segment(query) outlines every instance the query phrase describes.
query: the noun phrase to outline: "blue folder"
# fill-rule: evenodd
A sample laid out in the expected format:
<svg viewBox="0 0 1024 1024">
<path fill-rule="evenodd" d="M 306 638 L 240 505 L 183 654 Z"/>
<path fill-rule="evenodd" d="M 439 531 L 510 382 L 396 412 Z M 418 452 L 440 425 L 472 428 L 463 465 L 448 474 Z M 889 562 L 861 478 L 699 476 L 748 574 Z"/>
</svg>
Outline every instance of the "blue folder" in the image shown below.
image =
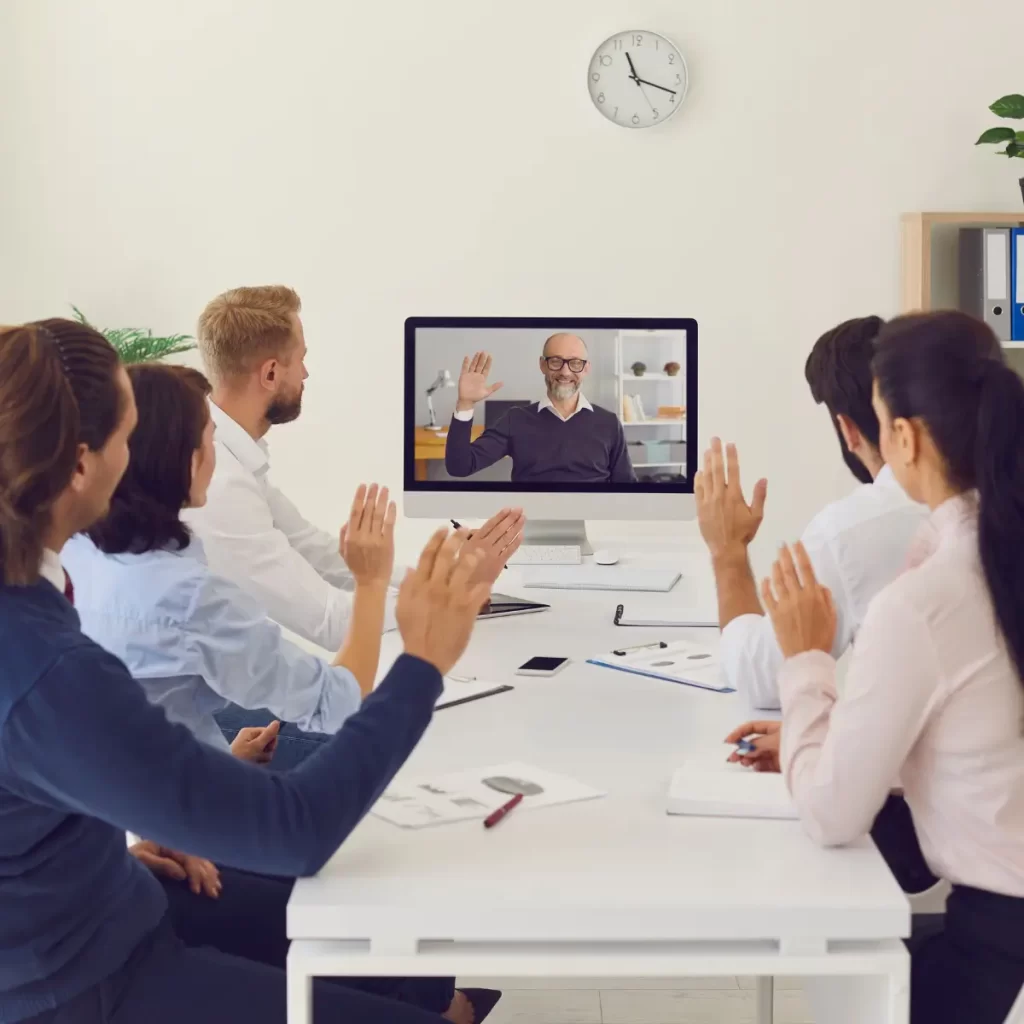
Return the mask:
<svg viewBox="0 0 1024 1024">
<path fill-rule="evenodd" d="M 1011 307 L 1011 340 L 1024 342 L 1024 228 L 1013 228 L 1010 235 L 1011 263 L 1011 280 L 1010 285 Z"/>
</svg>

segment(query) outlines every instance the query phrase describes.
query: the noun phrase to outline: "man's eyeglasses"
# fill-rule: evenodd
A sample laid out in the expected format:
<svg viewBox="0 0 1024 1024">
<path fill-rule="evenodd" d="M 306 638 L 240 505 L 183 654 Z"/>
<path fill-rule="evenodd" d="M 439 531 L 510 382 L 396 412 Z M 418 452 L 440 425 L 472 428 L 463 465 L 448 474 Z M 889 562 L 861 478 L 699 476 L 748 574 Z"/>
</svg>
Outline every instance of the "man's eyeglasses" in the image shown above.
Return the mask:
<svg viewBox="0 0 1024 1024">
<path fill-rule="evenodd" d="M 571 372 L 576 373 L 582 372 L 586 366 L 588 361 L 580 358 L 566 359 L 559 357 L 543 357 L 549 370 L 557 372 L 561 370 L 567 364 Z"/>
</svg>

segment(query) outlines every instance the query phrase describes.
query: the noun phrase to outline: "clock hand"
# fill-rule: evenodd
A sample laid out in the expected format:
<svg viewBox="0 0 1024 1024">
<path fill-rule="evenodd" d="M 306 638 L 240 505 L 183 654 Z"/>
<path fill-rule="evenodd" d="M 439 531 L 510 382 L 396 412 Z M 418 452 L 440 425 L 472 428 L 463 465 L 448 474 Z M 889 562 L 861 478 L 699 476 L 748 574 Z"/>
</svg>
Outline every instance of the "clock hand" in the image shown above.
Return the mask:
<svg viewBox="0 0 1024 1024">
<path fill-rule="evenodd" d="M 634 66 L 630 55 L 628 51 L 626 51 L 625 55 L 630 68 L 630 76 L 639 86 L 639 80 Z"/>
<path fill-rule="evenodd" d="M 647 85 L 676 96 L 676 90 L 645 80 L 637 78 L 633 78 L 639 85 Z"/>
</svg>

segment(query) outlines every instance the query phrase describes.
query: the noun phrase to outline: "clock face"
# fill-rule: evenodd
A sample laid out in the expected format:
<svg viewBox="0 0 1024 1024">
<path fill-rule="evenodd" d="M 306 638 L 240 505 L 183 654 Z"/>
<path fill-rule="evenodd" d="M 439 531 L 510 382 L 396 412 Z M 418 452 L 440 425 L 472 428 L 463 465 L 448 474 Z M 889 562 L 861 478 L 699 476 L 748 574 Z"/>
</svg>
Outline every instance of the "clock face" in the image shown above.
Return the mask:
<svg viewBox="0 0 1024 1024">
<path fill-rule="evenodd" d="M 688 87 L 688 76 L 685 62 L 678 48 L 665 37 L 649 31 L 633 30 L 616 34 L 599 46 L 591 60 L 588 70 L 588 82 L 590 95 L 597 109 L 613 123 L 629 128 L 647 128 L 667 120 L 681 105 Z"/>
</svg>

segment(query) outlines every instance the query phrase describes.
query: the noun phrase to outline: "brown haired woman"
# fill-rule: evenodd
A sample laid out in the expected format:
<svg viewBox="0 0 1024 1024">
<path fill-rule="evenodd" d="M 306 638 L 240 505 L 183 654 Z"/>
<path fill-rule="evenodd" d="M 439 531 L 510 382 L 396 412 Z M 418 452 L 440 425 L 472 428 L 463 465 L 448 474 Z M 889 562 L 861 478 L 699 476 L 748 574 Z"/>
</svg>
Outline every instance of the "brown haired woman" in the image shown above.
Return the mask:
<svg viewBox="0 0 1024 1024">
<path fill-rule="evenodd" d="M 126 466 L 137 411 L 128 377 L 102 335 L 64 320 L 0 332 L 0 821 L 0 1020 L 44 1024 L 220 1023 L 239 1018 L 250 1024 L 283 1024 L 287 1009 L 284 971 L 208 948 L 188 948 L 173 930 L 162 885 L 125 847 L 124 830 L 243 869 L 280 875 L 308 875 L 319 870 L 365 813 L 420 739 L 441 689 L 441 679 L 463 652 L 488 585 L 468 586 L 479 556 L 457 557 L 464 538 L 435 534 L 403 586 L 397 613 L 406 651 L 374 693 L 331 740 L 297 769 L 275 775 L 202 744 L 150 703 L 122 663 L 84 636 L 70 599 L 74 594 L 57 555 L 70 537 L 102 518 Z M 323 983 L 315 992 L 316 1020 L 400 1024 L 438 1020 L 428 1011 Z"/>
</svg>

